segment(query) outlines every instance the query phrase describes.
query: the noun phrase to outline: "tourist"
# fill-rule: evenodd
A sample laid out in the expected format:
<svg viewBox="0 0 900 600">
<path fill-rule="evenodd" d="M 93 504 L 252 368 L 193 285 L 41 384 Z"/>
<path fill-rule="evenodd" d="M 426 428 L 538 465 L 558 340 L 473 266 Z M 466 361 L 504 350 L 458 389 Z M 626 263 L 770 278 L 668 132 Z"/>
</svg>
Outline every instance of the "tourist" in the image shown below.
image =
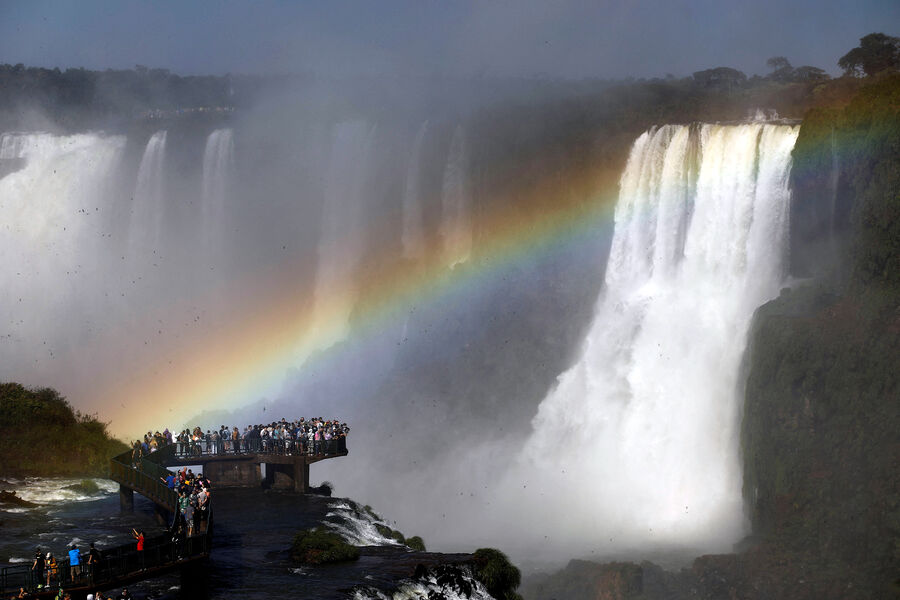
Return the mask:
<svg viewBox="0 0 900 600">
<path fill-rule="evenodd" d="M 93 542 L 90 545 L 87 559 L 88 571 L 88 575 L 92 577 L 96 576 L 99 571 L 100 557 L 100 552 L 96 548 Z"/>
<path fill-rule="evenodd" d="M 46 561 L 46 587 L 51 587 L 51 581 L 55 579 L 58 580 L 58 564 L 55 558 L 52 553 L 48 552 L 45 557 Z"/>
<path fill-rule="evenodd" d="M 122 592 L 121 593 L 118 597 L 119 600 L 133 600 L 133 598 L 129 593 L 127 588 L 123 588 Z"/>
<path fill-rule="evenodd" d="M 32 580 L 37 582 L 37 588 L 40 589 L 43 585 L 44 581 L 45 559 L 40 548 L 37 548 L 32 567 Z"/>
<path fill-rule="evenodd" d="M 136 540 L 136 549 L 138 554 L 139 560 L 139 564 L 142 571 L 145 567 L 144 554 L 144 547 L 145 539 L 143 530 L 132 529 L 133 536 Z"/>
<path fill-rule="evenodd" d="M 73 581 L 81 575 L 80 560 L 80 553 L 75 544 L 73 544 L 68 552 L 70 571 L 70 576 Z"/>
</svg>

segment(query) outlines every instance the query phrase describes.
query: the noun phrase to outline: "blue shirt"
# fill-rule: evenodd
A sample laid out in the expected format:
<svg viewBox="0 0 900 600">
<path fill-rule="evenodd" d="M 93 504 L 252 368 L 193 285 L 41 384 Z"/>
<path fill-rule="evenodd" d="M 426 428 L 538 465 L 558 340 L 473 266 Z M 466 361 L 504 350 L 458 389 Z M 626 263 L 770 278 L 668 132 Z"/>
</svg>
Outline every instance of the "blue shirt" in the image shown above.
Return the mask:
<svg viewBox="0 0 900 600">
<path fill-rule="evenodd" d="M 78 566 L 80 563 L 80 552 L 76 549 L 72 549 L 68 551 L 69 559 L 70 566 Z"/>
<path fill-rule="evenodd" d="M 175 489 L 175 479 L 173 475 L 170 475 L 166 477 L 166 482 L 167 486 L 171 489 Z"/>
</svg>

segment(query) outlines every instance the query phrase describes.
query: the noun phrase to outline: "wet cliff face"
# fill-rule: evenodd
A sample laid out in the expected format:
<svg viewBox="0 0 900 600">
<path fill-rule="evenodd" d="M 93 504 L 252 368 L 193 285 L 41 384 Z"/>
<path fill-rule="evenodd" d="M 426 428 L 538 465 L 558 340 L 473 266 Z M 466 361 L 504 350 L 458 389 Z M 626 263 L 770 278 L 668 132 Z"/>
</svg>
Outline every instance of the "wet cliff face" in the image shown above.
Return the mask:
<svg viewBox="0 0 900 600">
<path fill-rule="evenodd" d="M 820 276 L 760 308 L 757 314 L 748 355 L 749 366 L 742 431 L 745 499 L 755 534 L 783 552 L 804 554 L 811 570 L 821 567 L 835 583 L 843 579 L 882 598 L 900 566 L 900 489 L 898 432 L 900 428 L 898 358 L 900 354 L 900 266 L 900 76 L 895 75 L 866 86 L 849 106 L 839 111 L 817 111 L 804 123 L 794 152 L 797 214 L 831 214 L 827 219 L 793 226 L 807 237 L 793 240 L 793 274 Z M 831 163 L 832 152 L 841 158 Z"/>
</svg>

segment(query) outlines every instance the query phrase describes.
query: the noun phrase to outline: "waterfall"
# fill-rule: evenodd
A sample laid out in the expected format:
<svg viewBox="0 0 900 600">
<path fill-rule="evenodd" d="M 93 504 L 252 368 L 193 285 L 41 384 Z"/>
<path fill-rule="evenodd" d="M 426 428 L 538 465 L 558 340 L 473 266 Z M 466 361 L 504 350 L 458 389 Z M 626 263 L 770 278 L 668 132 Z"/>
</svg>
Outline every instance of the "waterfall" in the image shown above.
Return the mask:
<svg viewBox="0 0 900 600">
<path fill-rule="evenodd" d="M 788 225 L 790 156 L 799 128 L 750 122 L 743 125 L 666 126 L 646 132 L 635 141 L 620 183 L 614 234 L 603 288 L 580 356 L 543 401 L 533 422 L 534 431 L 520 458 L 544 506 L 543 514 L 570 515 L 553 523 L 556 538 L 575 539 L 596 548 L 610 539 L 615 543 L 695 545 L 707 549 L 726 548 L 744 533 L 738 439 L 741 400 L 738 372 L 752 314 L 758 306 L 777 295 L 783 277 Z"/>
<path fill-rule="evenodd" d="M 132 212 L 129 233 L 129 249 L 133 259 L 147 258 L 161 251 L 165 200 L 165 149 L 167 132 L 163 130 L 153 134 L 147 144 L 138 171 L 132 206 Z"/>
<path fill-rule="evenodd" d="M 102 322 L 108 315 L 103 299 L 111 284 L 98 264 L 111 259 L 111 235 L 112 211 L 104 200 L 109 194 L 110 180 L 118 166 L 125 144 L 123 137 L 91 134 L 60 136 L 44 133 L 3 134 L 0 144 L 1 158 L 25 161 L 22 168 L 0 178 L 0 253 L 4 265 L 0 272 L 0 322 L 4 325 L 0 339 L 0 379 L 27 379 L 35 370 L 46 369 L 48 379 L 32 381 L 43 386 L 64 378 L 62 363 L 67 352 L 82 352 L 83 336 L 72 330 L 73 324 L 89 329 Z"/>
<path fill-rule="evenodd" d="M 464 130 L 459 125 L 453 134 L 443 179 L 442 196 L 442 213 L 440 231 L 443 238 L 443 249 L 446 264 L 451 268 L 468 260 L 472 247 L 471 202 L 468 169 L 468 155 Z"/>
<path fill-rule="evenodd" d="M 226 225 L 225 209 L 234 171 L 234 155 L 233 132 L 230 128 L 214 130 L 207 138 L 203 157 L 202 174 L 202 246 L 207 268 L 219 263 L 225 250 L 224 232 Z"/>
<path fill-rule="evenodd" d="M 369 162 L 375 129 L 364 121 L 340 122 L 333 127 L 331 150 L 326 174 L 321 232 L 317 251 L 318 259 L 314 297 L 316 327 L 331 326 L 327 333 L 321 332 L 323 345 L 332 343 L 346 335 L 349 318 L 355 302 L 357 270 L 362 259 L 366 241 L 365 228 L 367 183 L 369 175 Z"/>
<path fill-rule="evenodd" d="M 425 121 L 420 127 L 415 138 L 407 170 L 403 199 L 402 212 L 402 237 L 403 257 L 414 260 L 422 257 L 425 250 L 425 244 L 423 228 L 422 200 L 420 196 L 420 185 L 422 154 L 424 143 L 429 127 L 429 122 Z"/>
</svg>

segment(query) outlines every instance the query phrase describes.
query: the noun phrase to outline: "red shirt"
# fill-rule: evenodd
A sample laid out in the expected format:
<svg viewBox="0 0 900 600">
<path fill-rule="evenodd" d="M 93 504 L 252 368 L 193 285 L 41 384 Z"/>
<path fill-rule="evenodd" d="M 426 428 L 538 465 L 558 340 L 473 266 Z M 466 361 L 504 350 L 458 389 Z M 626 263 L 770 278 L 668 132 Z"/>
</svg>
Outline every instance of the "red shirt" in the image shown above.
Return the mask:
<svg viewBox="0 0 900 600">
<path fill-rule="evenodd" d="M 144 537 L 141 533 L 137 539 L 137 551 L 143 551 L 144 549 Z"/>
</svg>

